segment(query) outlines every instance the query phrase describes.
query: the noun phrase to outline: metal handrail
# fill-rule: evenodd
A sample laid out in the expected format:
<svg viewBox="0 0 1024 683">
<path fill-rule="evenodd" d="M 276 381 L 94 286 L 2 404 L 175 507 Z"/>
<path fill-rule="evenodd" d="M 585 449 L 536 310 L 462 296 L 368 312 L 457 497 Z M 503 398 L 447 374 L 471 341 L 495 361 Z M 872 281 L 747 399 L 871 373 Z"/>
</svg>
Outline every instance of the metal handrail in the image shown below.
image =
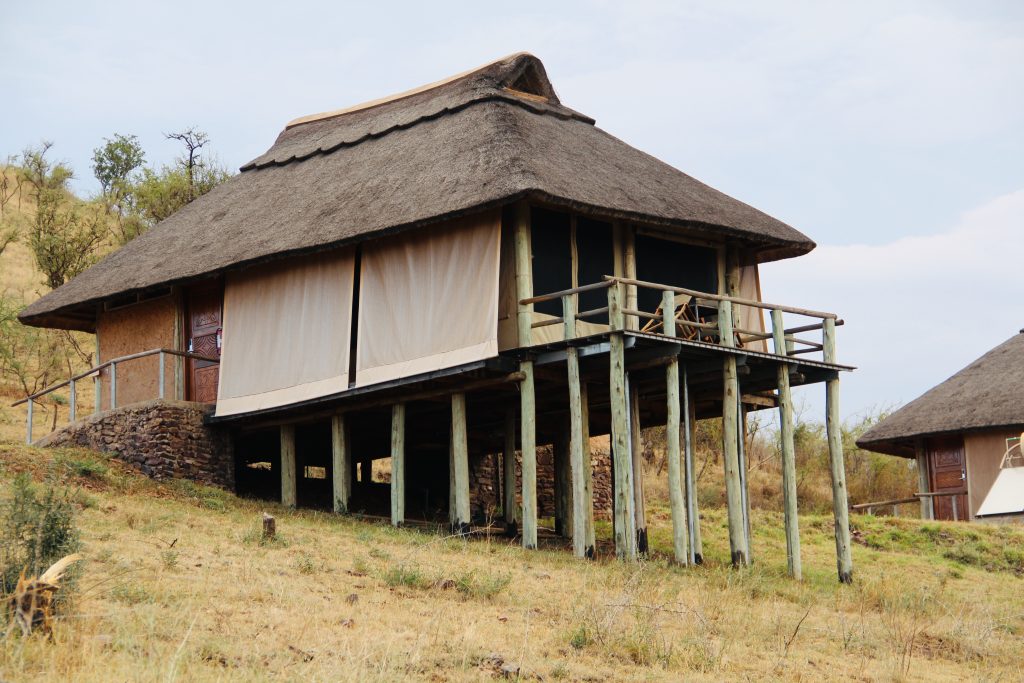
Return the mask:
<svg viewBox="0 0 1024 683">
<path fill-rule="evenodd" d="M 166 365 L 165 360 L 167 355 L 210 362 L 219 363 L 220 359 L 194 353 L 164 348 L 158 348 L 123 356 L 103 362 L 92 368 L 30 395 L 11 404 L 12 407 L 28 403 L 27 414 L 26 443 L 31 444 L 33 433 L 33 405 L 42 397 L 66 386 L 70 387 L 69 412 L 69 421 L 73 424 L 76 420 L 76 381 L 92 376 L 95 382 L 100 382 L 100 372 L 108 366 L 111 370 L 111 382 L 110 409 L 116 408 L 117 364 L 155 355 L 159 355 L 159 384 L 158 395 L 160 399 L 165 398 L 165 375 Z M 101 412 L 99 395 L 98 393 L 94 412 Z"/>
</svg>

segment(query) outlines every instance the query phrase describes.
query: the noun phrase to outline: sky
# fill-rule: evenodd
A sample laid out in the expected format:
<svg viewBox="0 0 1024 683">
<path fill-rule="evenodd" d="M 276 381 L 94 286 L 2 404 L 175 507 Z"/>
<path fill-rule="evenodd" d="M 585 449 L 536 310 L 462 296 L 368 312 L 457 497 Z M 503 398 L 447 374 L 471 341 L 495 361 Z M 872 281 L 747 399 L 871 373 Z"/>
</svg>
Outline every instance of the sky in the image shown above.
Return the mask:
<svg viewBox="0 0 1024 683">
<path fill-rule="evenodd" d="M 78 2 L 10 3 L 0 13 L 0 42 L 8 64 L 0 91 L 0 157 L 45 139 L 54 142 L 53 154 L 74 166 L 78 193 L 97 192 L 90 168 L 92 150 L 115 133 L 138 135 L 152 164 L 169 163 L 178 151 L 162 134 L 195 125 L 209 133 L 218 161 L 234 169 L 263 152 L 292 117 L 342 107 L 421 85 L 514 52 L 528 50 L 542 59 L 563 103 L 596 118 L 598 127 L 808 234 L 819 246 L 812 254 L 763 267 L 762 286 L 766 300 L 837 312 L 846 322 L 839 332 L 840 360 L 859 368 L 844 378 L 843 415 L 850 419 L 907 402 L 1024 327 L 1024 169 L 1024 2 L 973 0 L 818 2 L 740 0 L 721 2 L 630 1 L 481 3 L 309 2 Z M 824 391 L 815 386 L 797 392 L 807 414 L 820 417 Z"/>
</svg>

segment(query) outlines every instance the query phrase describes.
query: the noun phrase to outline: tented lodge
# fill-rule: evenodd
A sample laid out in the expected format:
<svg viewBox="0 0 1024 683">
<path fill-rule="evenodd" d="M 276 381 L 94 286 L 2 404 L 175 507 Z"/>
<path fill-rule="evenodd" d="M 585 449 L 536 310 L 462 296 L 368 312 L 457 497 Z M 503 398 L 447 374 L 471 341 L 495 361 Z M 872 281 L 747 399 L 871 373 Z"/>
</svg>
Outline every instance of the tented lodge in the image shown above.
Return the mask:
<svg viewBox="0 0 1024 683">
<path fill-rule="evenodd" d="M 593 516 L 612 516 L 614 551 L 626 559 L 647 551 L 643 482 L 640 476 L 641 428 L 667 425 L 667 468 L 677 562 L 699 562 L 702 553 L 691 438 L 696 419 L 721 418 L 731 561 L 748 564 L 752 554 L 743 434 L 748 410 L 779 409 L 782 428 L 789 571 L 800 576 L 790 386 L 823 382 L 827 390 L 839 577 L 848 582 L 852 572 L 838 407 L 840 365 L 835 354 L 836 315 L 761 301 L 758 264 L 803 255 L 815 247 L 806 235 L 626 144 L 595 126 L 595 121 L 561 103 L 537 57 L 520 53 L 434 84 L 355 107 L 297 119 L 286 126 L 272 147 L 235 176 L 26 309 L 20 317 L 25 324 L 96 333 L 97 367 L 62 384 L 81 398 L 86 380 L 95 396 L 95 421 L 155 399 L 206 405 L 203 426 L 228 444 L 214 456 L 229 462 L 237 492 L 280 499 L 285 504 L 388 515 L 394 524 L 443 520 L 458 534 L 497 519 L 528 548 L 557 535 L 570 538 L 579 557 L 601 551 Z M 486 516 L 471 512 L 482 482 L 474 463 L 489 457 L 495 502 Z M 597 506 L 595 471 L 609 471 L 607 506 Z M 550 444 L 553 476 L 538 479 L 538 451 Z M 592 438 L 609 434 L 609 453 L 591 453 Z M 553 524 L 539 514 L 538 498 L 553 499 Z M 139 431 L 177 428 L 163 418 Z M 373 467 L 387 462 L 388 477 L 374 480 Z"/>
<path fill-rule="evenodd" d="M 874 451 L 917 460 L 922 517 L 947 520 L 1024 521 L 1024 455 L 1021 451 L 1021 437 L 1024 430 L 1024 402 L 1019 395 L 1024 383 L 1024 330 L 988 352 L 954 375 L 882 420 L 858 439 L 858 446 Z"/>
</svg>

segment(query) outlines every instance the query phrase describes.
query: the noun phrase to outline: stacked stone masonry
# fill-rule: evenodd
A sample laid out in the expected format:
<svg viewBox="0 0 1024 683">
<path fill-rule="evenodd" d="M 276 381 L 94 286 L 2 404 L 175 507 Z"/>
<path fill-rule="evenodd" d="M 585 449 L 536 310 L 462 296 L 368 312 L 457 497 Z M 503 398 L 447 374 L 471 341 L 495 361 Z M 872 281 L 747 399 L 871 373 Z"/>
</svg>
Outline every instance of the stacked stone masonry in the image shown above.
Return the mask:
<svg viewBox="0 0 1024 683">
<path fill-rule="evenodd" d="M 230 440 L 225 432 L 211 429 L 204 424 L 204 417 L 213 410 L 211 405 L 183 401 L 153 400 L 99 413 L 51 434 L 36 443 L 41 446 L 80 446 L 109 453 L 135 467 L 148 476 L 155 478 L 182 478 L 232 489 L 234 481 Z"/>
</svg>

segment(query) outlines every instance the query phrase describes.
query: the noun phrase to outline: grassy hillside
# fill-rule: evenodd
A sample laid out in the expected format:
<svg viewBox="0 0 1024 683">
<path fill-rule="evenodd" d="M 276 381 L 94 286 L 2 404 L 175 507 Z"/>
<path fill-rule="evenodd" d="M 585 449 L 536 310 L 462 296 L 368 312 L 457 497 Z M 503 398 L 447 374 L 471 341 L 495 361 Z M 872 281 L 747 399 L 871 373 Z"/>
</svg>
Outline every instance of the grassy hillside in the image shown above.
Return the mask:
<svg viewBox="0 0 1024 683">
<path fill-rule="evenodd" d="M 1024 631 L 1024 531 L 1013 528 L 855 516 L 855 585 L 836 584 L 830 517 L 806 516 L 800 519 L 806 579 L 801 585 L 784 578 L 785 554 L 779 514 L 754 511 L 754 568 L 738 572 L 726 567 L 727 541 L 723 511 L 710 508 L 703 517 L 707 565 L 686 570 L 669 566 L 663 557 L 670 550 L 668 512 L 662 500 L 650 506 L 654 559 L 628 566 L 606 557 L 596 562 L 577 561 L 561 548 L 527 552 L 499 537 L 463 541 L 432 532 L 393 529 L 382 524 L 240 500 L 220 491 L 179 482 L 154 483 L 95 453 L 73 450 L 44 451 L 0 443 L 0 491 L 18 471 L 72 486 L 78 506 L 85 560 L 76 599 L 57 628 L 55 642 L 10 637 L 0 642 L 0 679 L 23 681 L 399 680 L 460 681 L 490 680 L 517 666 L 522 680 L 1020 680 L 1024 671 L 1019 642 Z M 258 530 L 263 509 L 278 517 L 279 541 L 261 546 Z"/>
</svg>

